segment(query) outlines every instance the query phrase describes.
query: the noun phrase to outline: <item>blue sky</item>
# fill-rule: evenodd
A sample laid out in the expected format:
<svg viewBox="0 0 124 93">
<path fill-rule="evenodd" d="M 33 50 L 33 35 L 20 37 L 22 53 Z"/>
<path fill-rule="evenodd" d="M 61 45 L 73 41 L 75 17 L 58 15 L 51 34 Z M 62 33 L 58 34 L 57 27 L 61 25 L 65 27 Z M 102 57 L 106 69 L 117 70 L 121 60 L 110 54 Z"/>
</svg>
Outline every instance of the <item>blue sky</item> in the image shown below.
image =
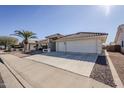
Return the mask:
<svg viewBox="0 0 124 93">
<path fill-rule="evenodd" d="M 70 34 L 78 32 L 105 32 L 109 34 L 107 41 L 108 43 L 114 40 L 118 25 L 124 23 L 124 6 L 85 6 L 81 5 L 83 6 L 0 6 L 0 35 L 8 35 L 13 34 L 15 30 L 21 30 L 19 29 L 29 30 L 34 32 L 38 34 L 37 35 L 38 39 L 42 39 L 46 36 L 57 33 L 60 33 L 66 35 L 66 34 Z"/>
</svg>

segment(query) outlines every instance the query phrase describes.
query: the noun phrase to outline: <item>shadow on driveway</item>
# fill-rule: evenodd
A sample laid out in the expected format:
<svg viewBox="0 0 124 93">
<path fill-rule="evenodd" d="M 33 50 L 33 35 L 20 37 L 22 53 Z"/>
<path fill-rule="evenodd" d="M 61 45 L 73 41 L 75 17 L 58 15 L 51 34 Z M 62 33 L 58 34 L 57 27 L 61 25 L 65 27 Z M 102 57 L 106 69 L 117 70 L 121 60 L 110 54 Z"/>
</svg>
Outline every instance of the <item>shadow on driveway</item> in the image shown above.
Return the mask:
<svg viewBox="0 0 124 93">
<path fill-rule="evenodd" d="M 96 59 L 96 64 L 104 65 L 108 65 L 107 64 L 106 60 L 107 62 L 106 57 L 106 56 L 98 56 L 97 61 Z"/>
<path fill-rule="evenodd" d="M 97 56 L 97 54 L 93 54 L 83 53 L 85 54 L 81 53 L 72 53 L 58 52 L 51 52 L 49 53 L 43 53 L 40 55 L 44 55 L 48 56 L 57 57 L 69 59 L 76 60 L 84 61 L 91 62 L 95 63 Z"/>
</svg>

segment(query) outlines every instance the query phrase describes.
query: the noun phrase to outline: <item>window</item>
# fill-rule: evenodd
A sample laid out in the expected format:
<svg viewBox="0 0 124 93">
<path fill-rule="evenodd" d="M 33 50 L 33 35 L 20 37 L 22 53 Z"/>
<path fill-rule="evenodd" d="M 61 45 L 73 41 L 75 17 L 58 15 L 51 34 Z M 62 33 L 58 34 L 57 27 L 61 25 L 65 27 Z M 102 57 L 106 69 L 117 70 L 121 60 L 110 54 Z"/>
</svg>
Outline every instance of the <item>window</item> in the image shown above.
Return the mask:
<svg viewBox="0 0 124 93">
<path fill-rule="evenodd" d="M 124 42 L 123 40 L 121 46 L 124 47 Z"/>
</svg>

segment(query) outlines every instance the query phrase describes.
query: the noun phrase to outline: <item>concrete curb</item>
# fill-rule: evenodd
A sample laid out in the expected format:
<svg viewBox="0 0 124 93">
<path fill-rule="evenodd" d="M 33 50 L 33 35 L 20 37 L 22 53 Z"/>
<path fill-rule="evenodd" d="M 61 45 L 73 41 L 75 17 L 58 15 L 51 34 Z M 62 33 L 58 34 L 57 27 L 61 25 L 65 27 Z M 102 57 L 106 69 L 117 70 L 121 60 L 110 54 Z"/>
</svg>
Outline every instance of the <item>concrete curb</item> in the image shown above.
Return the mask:
<svg viewBox="0 0 124 93">
<path fill-rule="evenodd" d="M 23 88 L 23 87 L 17 80 L 13 75 L 4 64 L 0 62 L 0 71 L 3 82 L 5 86 L 5 88 Z"/>
<path fill-rule="evenodd" d="M 112 74 L 114 81 L 117 86 L 117 88 L 124 88 L 124 87 L 121 81 L 115 68 L 111 60 L 107 51 L 105 49 L 105 55 L 109 64 Z"/>
<path fill-rule="evenodd" d="M 13 75 L 18 81 L 18 83 L 19 81 L 21 85 L 25 88 L 32 88 L 32 86 L 25 80 L 12 68 L 9 66 L 5 59 L 1 57 L 2 61 L 3 59 L 4 65 L 9 69 L 7 70 L 11 70 L 10 71 Z"/>
</svg>

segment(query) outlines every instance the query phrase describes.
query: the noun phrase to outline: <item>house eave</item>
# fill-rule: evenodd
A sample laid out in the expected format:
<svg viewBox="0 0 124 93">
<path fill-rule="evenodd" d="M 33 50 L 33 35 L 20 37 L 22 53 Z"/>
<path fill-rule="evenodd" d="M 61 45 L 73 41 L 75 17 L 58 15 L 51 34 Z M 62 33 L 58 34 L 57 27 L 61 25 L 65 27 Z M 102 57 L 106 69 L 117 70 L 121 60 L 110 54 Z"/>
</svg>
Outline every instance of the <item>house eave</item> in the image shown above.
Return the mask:
<svg viewBox="0 0 124 93">
<path fill-rule="evenodd" d="M 107 38 L 107 35 L 102 35 L 104 36 L 95 36 L 89 37 L 91 36 L 87 37 L 79 37 L 67 38 L 63 38 L 56 40 L 56 42 L 67 41 L 82 40 L 91 39 L 98 39 L 102 41 L 102 43 L 105 43 Z"/>
</svg>

